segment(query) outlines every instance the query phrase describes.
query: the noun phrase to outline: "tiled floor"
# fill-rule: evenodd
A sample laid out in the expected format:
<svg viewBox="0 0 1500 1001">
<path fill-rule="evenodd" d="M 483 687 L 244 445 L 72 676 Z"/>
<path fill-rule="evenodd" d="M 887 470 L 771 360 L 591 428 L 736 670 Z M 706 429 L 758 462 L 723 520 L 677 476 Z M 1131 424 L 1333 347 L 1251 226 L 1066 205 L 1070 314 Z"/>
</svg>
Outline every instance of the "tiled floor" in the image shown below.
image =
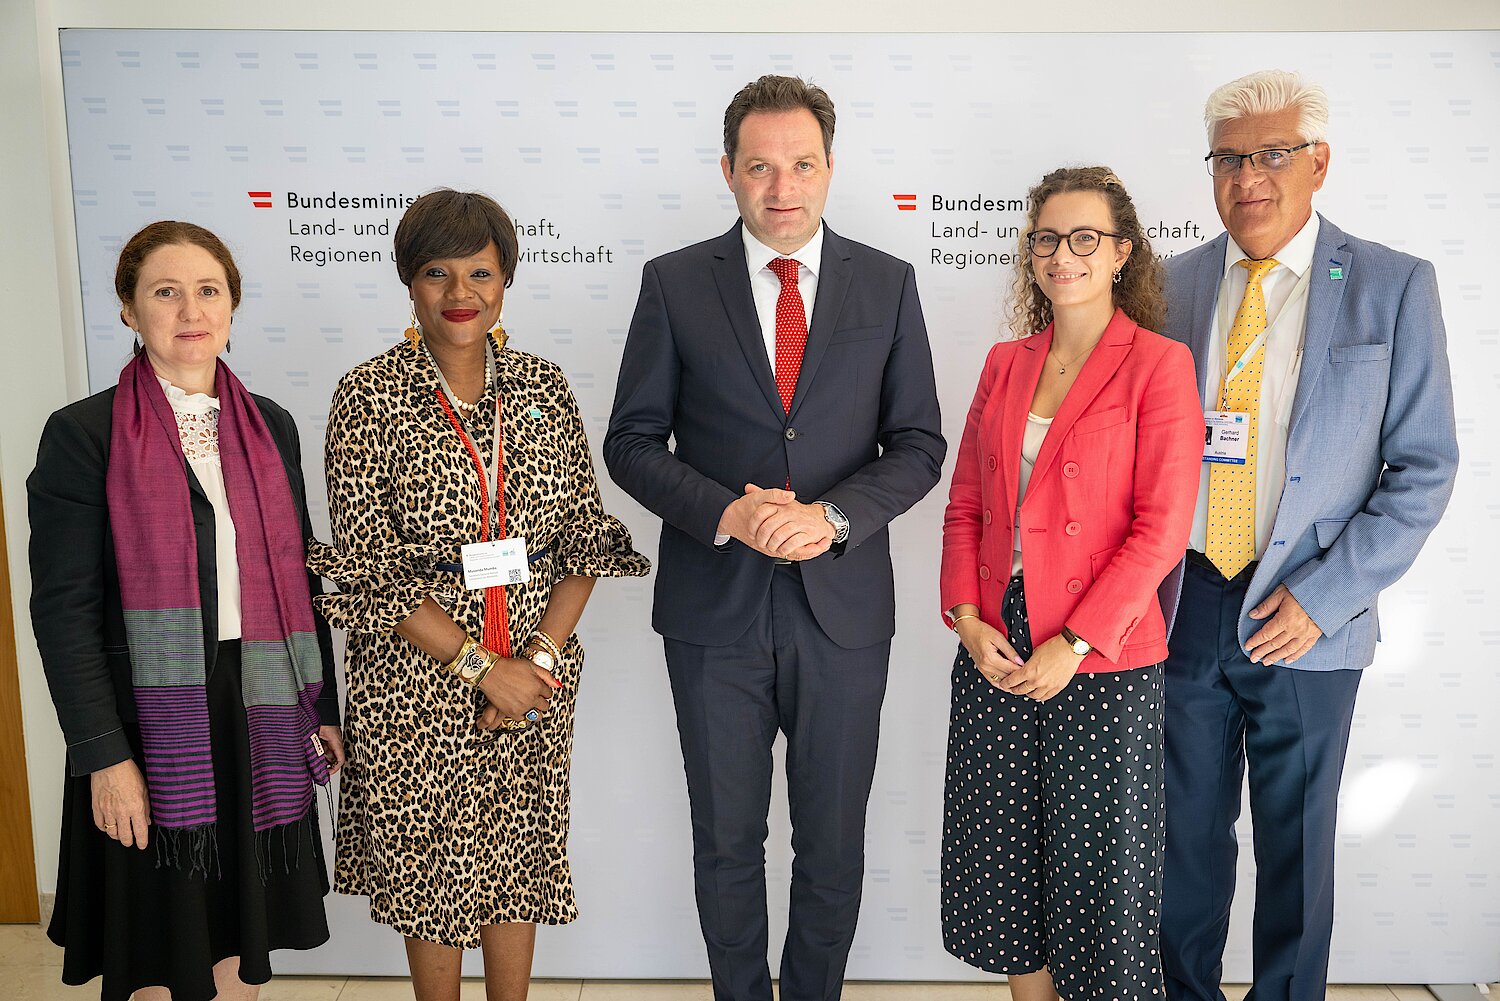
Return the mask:
<svg viewBox="0 0 1500 1001">
<path fill-rule="evenodd" d="M 29 925 L 0 925 L 0 995 L 16 1001 L 82 1001 L 98 997 L 97 983 L 91 987 L 65 987 L 59 981 L 60 950 L 47 941 L 38 927 Z M 541 980 L 533 982 L 529 1001 L 712 1001 L 712 993 L 706 981 L 615 981 Z M 261 990 L 261 1001 L 409 1001 L 412 996 L 409 982 L 401 979 L 317 977 L 277 978 Z M 860 983 L 847 984 L 843 994 L 844 1001 L 1009 1001 L 1010 995 L 1004 984 Z M 1425 987 L 1347 986 L 1329 988 L 1328 1001 L 1433 1001 Z M 484 1001 L 484 989 L 481 981 L 471 980 L 463 983 L 463 1001 Z M 1226 987 L 1227 1001 L 1243 1001 L 1244 986 Z"/>
</svg>

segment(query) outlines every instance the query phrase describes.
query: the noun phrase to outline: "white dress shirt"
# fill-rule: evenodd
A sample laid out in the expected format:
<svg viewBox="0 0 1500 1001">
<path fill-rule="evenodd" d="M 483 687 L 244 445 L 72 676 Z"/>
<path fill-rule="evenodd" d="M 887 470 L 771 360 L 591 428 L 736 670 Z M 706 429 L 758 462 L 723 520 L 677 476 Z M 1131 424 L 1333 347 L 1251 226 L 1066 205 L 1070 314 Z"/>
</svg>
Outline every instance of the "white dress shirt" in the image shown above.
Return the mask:
<svg viewBox="0 0 1500 1001">
<path fill-rule="evenodd" d="M 189 394 L 158 376 L 158 380 L 175 414 L 183 452 L 214 510 L 217 587 L 218 637 L 220 641 L 241 638 L 241 587 L 237 561 L 235 528 L 230 512 L 219 452 L 218 421 L 220 401 L 203 393 Z"/>
<path fill-rule="evenodd" d="M 1027 422 L 1023 436 L 1019 469 L 1015 524 L 1013 536 L 1013 554 L 1011 570 L 1011 577 L 1019 576 L 1023 570 L 1022 547 L 1022 533 L 1020 525 L 1020 509 L 1025 497 L 1036 460 L 1049 429 L 1055 418 L 1043 418 L 1028 411 Z"/>
<path fill-rule="evenodd" d="M 1278 264 L 1261 282 L 1267 309 L 1268 335 L 1264 350 L 1256 448 L 1255 511 L 1256 559 L 1260 558 L 1268 547 L 1284 484 L 1289 417 L 1300 371 L 1307 310 L 1308 283 L 1298 284 L 1311 268 L 1320 224 L 1315 212 L 1297 234 L 1274 256 Z M 1229 237 L 1214 318 L 1214 334 L 1209 343 L 1203 404 L 1206 410 L 1220 410 L 1220 393 L 1228 364 L 1228 336 L 1246 289 L 1249 273 L 1237 263 L 1249 256 Z M 1210 463 L 1202 463 L 1201 481 L 1190 538 L 1191 547 L 1201 552 L 1206 550 Z"/>
<path fill-rule="evenodd" d="M 783 257 L 795 258 L 799 264 L 799 291 L 803 300 L 805 317 L 810 329 L 816 296 L 824 232 L 821 222 L 814 234 L 802 248 L 790 254 L 782 254 L 765 245 L 752 235 L 746 226 L 741 229 L 753 299 L 767 352 L 767 358 L 774 376 L 776 304 L 781 290 L 781 281 L 768 265 L 772 260 Z"/>
<path fill-rule="evenodd" d="M 821 221 L 814 234 L 802 248 L 790 254 L 783 254 L 767 246 L 752 235 L 748 227 L 742 225 L 741 231 L 752 295 L 766 351 L 767 363 L 774 377 L 776 303 L 781 291 L 781 280 L 768 266 L 771 261 L 784 256 L 798 260 L 799 289 L 804 305 L 804 315 L 810 330 L 820 268 L 824 229 Z M 731 538 L 726 534 L 716 534 L 714 544 L 721 547 Z"/>
</svg>

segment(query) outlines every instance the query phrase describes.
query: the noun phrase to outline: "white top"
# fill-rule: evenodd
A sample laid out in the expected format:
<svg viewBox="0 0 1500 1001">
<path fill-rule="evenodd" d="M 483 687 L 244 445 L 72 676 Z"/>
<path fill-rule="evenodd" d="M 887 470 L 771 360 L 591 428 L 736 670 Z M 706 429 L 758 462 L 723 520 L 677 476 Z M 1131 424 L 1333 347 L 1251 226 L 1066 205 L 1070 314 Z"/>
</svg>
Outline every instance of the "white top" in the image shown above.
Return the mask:
<svg viewBox="0 0 1500 1001">
<path fill-rule="evenodd" d="M 781 289 L 781 281 L 768 266 L 772 260 L 783 257 L 795 258 L 799 264 L 799 291 L 803 300 L 805 316 L 810 329 L 816 296 L 824 232 L 821 222 L 814 234 L 802 248 L 790 254 L 782 254 L 763 244 L 751 234 L 747 227 L 741 226 L 742 237 L 753 298 L 767 353 L 767 358 L 774 374 L 775 342 L 775 317 L 776 305 Z"/>
<path fill-rule="evenodd" d="M 1267 550 L 1284 485 L 1288 423 L 1300 371 L 1306 319 L 1308 283 L 1297 289 L 1298 282 L 1312 265 L 1320 224 L 1316 212 L 1302 228 L 1274 257 L 1279 264 L 1262 280 L 1269 334 L 1264 350 L 1256 448 L 1255 515 L 1256 559 Z M 1209 343 L 1203 404 L 1206 410 L 1219 410 L 1223 376 L 1232 360 L 1227 358 L 1229 333 L 1246 289 L 1248 272 L 1237 264 L 1249 256 L 1229 237 L 1214 320 L 1214 334 Z M 1202 553 L 1206 549 L 1210 463 L 1202 463 L 1201 478 L 1189 545 Z"/>
<path fill-rule="evenodd" d="M 1028 411 L 1027 423 L 1023 437 L 1019 472 L 1011 576 L 1016 576 L 1022 573 L 1022 535 L 1020 527 L 1020 508 L 1026 494 L 1033 469 L 1046 435 L 1054 419 L 1041 417 Z"/>
<path fill-rule="evenodd" d="M 182 449 L 187 460 L 212 505 L 215 517 L 215 540 L 217 579 L 218 636 L 221 641 L 241 638 L 241 592 L 237 561 L 235 528 L 231 517 L 220 459 L 218 430 L 219 400 L 202 393 L 188 394 L 158 376 L 158 381 L 175 413 Z"/>
</svg>

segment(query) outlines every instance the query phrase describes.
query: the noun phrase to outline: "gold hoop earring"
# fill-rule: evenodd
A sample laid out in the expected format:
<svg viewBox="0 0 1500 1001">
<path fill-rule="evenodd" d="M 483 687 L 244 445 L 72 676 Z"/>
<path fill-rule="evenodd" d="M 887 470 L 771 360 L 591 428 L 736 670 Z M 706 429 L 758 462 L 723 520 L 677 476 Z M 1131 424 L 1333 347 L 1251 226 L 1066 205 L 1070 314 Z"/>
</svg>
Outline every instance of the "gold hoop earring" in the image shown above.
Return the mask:
<svg viewBox="0 0 1500 1001">
<path fill-rule="evenodd" d="M 421 339 L 421 330 L 416 317 L 415 311 L 413 305 L 409 325 L 404 332 L 404 336 L 412 349 L 416 349 L 420 345 Z"/>
</svg>

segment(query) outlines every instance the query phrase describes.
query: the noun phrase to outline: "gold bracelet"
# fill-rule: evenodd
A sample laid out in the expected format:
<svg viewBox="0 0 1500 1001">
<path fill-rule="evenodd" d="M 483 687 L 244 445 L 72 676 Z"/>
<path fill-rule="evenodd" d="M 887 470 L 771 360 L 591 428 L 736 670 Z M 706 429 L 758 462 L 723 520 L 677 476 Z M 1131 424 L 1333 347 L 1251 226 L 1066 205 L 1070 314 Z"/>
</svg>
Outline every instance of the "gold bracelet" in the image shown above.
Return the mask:
<svg viewBox="0 0 1500 1001">
<path fill-rule="evenodd" d="M 494 651 L 486 650 L 487 656 L 486 662 L 474 677 L 471 685 L 476 688 L 480 685 L 492 668 L 498 663 L 501 658 L 499 654 Z"/>
<path fill-rule="evenodd" d="M 552 637 L 541 629 L 536 629 L 528 643 L 528 647 L 534 643 L 538 643 L 550 653 L 556 662 L 562 662 L 562 649 Z"/>
<path fill-rule="evenodd" d="M 971 613 L 967 613 L 956 617 L 950 622 L 950 629 L 956 633 L 958 623 L 966 619 L 979 619 L 979 616 Z"/>
<path fill-rule="evenodd" d="M 457 675 L 461 664 L 469 653 L 478 643 L 470 636 L 466 635 L 463 643 L 453 660 L 444 665 L 444 669 L 451 674 Z"/>
</svg>

